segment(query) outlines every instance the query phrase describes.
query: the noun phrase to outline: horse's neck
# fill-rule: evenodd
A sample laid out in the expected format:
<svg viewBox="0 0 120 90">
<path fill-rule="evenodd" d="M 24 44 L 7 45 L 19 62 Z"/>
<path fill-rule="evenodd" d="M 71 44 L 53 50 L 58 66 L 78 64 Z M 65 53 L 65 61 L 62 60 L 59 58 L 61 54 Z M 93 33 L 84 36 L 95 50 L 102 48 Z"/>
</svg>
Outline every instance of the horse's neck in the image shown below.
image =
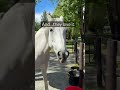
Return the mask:
<svg viewBox="0 0 120 90">
<path fill-rule="evenodd" d="M 49 53 L 50 48 L 48 44 L 48 34 L 49 36 L 48 28 L 42 28 L 36 33 L 35 38 L 35 48 L 36 50 L 35 51 L 39 53 L 40 54 L 41 53 L 45 53 L 43 54 Z M 39 51 L 38 52 L 38 50 L 39 50 Z"/>
</svg>

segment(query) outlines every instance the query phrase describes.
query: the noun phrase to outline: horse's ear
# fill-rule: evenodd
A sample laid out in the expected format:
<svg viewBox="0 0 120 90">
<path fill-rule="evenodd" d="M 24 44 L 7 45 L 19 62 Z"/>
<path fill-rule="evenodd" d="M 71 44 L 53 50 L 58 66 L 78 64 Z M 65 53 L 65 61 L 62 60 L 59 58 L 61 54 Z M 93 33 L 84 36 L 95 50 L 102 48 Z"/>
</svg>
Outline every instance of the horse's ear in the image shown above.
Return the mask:
<svg viewBox="0 0 120 90">
<path fill-rule="evenodd" d="M 60 19 L 63 20 L 64 20 L 63 16 L 60 16 Z"/>
<path fill-rule="evenodd" d="M 50 14 L 47 14 L 47 17 L 48 21 L 52 21 L 52 18 Z"/>
</svg>

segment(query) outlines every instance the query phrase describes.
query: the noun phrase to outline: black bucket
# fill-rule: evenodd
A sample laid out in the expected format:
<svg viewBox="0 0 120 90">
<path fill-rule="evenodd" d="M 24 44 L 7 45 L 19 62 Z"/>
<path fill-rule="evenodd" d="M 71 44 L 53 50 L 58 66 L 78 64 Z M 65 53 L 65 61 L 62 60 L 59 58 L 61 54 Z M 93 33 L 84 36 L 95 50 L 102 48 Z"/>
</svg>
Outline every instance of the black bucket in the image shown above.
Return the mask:
<svg viewBox="0 0 120 90">
<path fill-rule="evenodd" d="M 78 86 L 79 83 L 79 77 L 80 77 L 80 75 L 78 75 L 79 74 L 79 67 L 74 66 L 74 67 L 71 67 L 71 71 L 69 71 L 69 84 L 73 86 Z M 77 75 L 76 75 L 77 74 Z"/>
</svg>

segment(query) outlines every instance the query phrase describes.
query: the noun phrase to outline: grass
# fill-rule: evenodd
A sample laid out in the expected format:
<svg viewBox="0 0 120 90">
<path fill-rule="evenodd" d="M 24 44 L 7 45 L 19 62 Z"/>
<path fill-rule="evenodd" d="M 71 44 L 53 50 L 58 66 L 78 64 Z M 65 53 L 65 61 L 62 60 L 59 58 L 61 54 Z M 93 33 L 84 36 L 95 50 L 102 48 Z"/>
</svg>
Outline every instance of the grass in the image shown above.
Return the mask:
<svg viewBox="0 0 120 90">
<path fill-rule="evenodd" d="M 73 45 L 67 44 L 66 47 L 70 54 L 74 53 L 73 52 Z"/>
<path fill-rule="evenodd" d="M 70 65 L 65 65 L 70 68 L 74 66 L 76 67 L 80 67 L 79 66 L 78 64 L 68 64 Z"/>
<path fill-rule="evenodd" d="M 67 44 L 66 47 L 69 48 L 73 48 L 73 45 L 71 45 Z"/>
</svg>

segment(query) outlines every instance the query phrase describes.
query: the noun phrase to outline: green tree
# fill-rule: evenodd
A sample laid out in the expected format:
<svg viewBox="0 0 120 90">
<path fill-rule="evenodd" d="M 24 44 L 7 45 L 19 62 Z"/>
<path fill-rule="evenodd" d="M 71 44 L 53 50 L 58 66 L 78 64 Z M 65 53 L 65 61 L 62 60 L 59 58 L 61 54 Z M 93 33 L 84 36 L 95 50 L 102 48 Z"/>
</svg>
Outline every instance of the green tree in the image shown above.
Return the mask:
<svg viewBox="0 0 120 90">
<path fill-rule="evenodd" d="M 47 22 L 48 21 L 47 16 L 47 12 L 45 11 L 44 10 L 41 21 Z"/>
<path fill-rule="evenodd" d="M 79 35 L 80 37 L 80 12 L 82 5 L 82 0 L 59 0 L 57 7 L 56 7 L 54 12 L 52 16 L 55 17 L 62 16 L 60 15 L 64 16 L 65 23 L 66 22 L 75 22 L 76 26 L 74 27 L 70 27 L 69 29 L 69 33 L 68 31 L 67 35 L 70 36 L 69 34 L 71 34 L 71 36 L 73 39 L 78 37 Z"/>
<path fill-rule="evenodd" d="M 42 17 L 40 22 L 35 22 L 35 31 L 38 31 L 41 27 L 41 22 L 47 22 L 48 21 L 47 16 L 47 15 L 46 11 L 44 11 L 42 16 L 40 17 Z"/>
<path fill-rule="evenodd" d="M 35 0 L 35 3 L 41 2 L 41 0 Z"/>
</svg>

